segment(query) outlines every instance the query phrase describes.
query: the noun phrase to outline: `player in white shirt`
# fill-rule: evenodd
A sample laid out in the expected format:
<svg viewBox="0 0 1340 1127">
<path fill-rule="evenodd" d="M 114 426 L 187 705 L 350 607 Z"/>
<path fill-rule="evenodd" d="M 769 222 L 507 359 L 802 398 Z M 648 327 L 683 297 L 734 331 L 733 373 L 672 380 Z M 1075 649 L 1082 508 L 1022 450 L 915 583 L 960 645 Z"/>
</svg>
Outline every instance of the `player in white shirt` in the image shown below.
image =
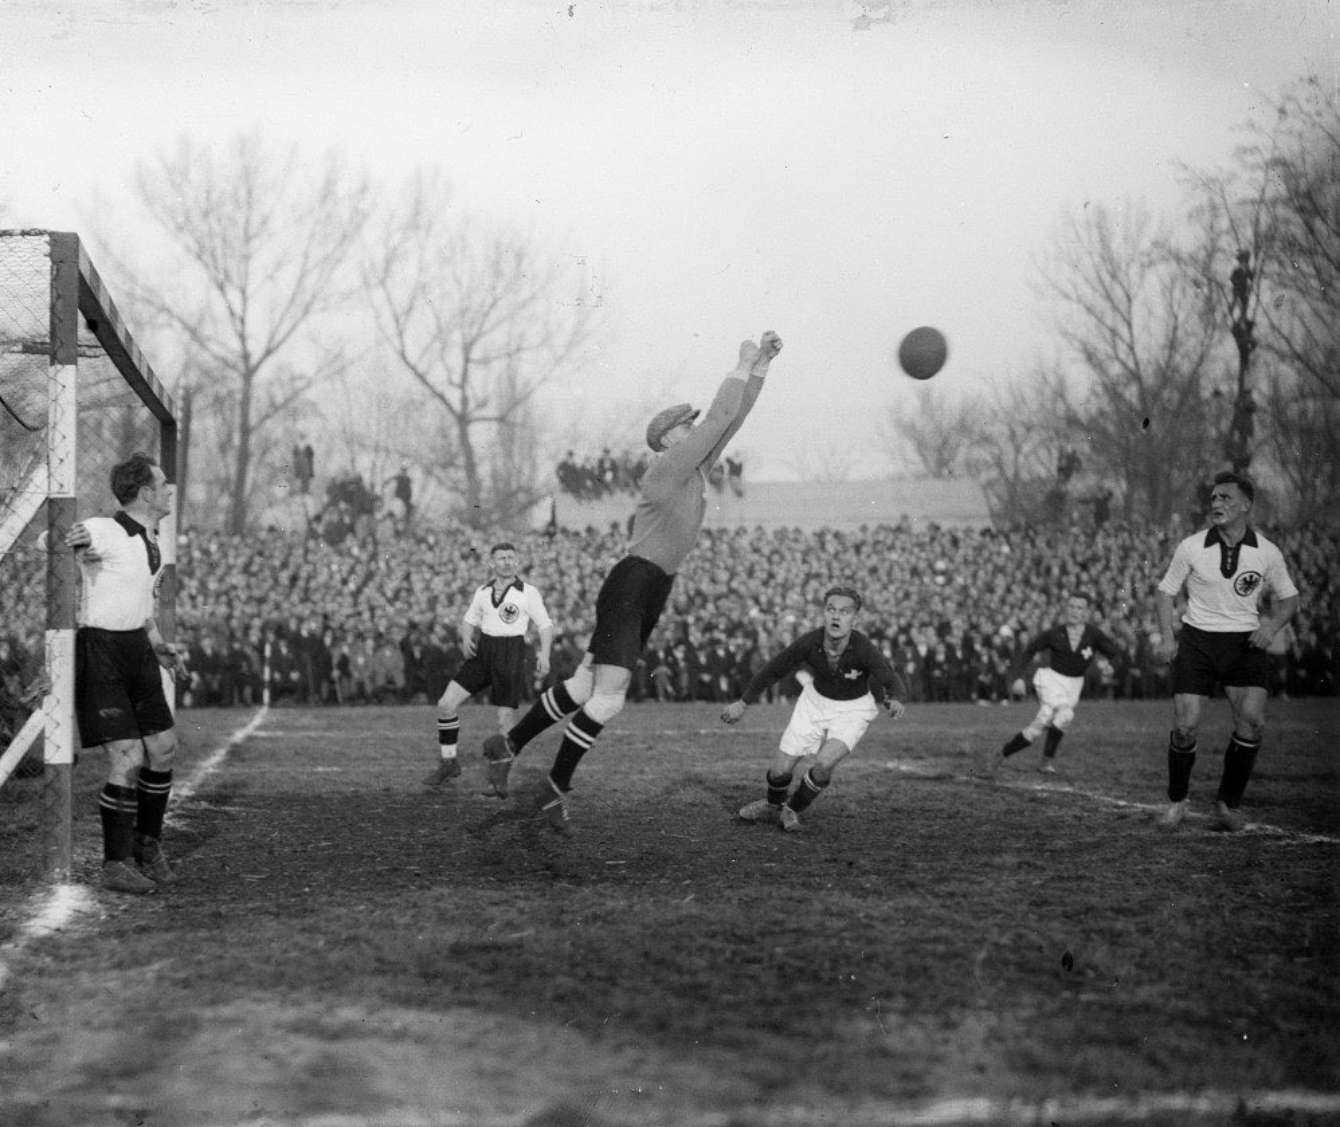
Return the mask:
<svg viewBox="0 0 1340 1127">
<path fill-rule="evenodd" d="M 439 765 L 425 785 L 436 786 L 458 777 L 459 708 L 468 699 L 488 686 L 491 703 L 496 706 L 499 731 L 506 732 L 512 725 L 524 690 L 526 637 L 532 622 L 538 631 L 537 673 L 542 679 L 549 673 L 554 627 L 538 589 L 518 577 L 519 556 L 514 545 L 505 541 L 490 548 L 492 578 L 476 590 L 461 624 L 461 643 L 466 660 L 436 705 Z"/>
<path fill-rule="evenodd" d="M 179 648 L 163 639 L 155 620 L 156 591 L 163 572 L 157 533 L 158 522 L 172 511 L 172 490 L 161 467 L 146 455 L 136 454 L 111 470 L 111 490 L 120 507 L 112 517 L 92 517 L 73 525 L 64 542 L 76 551 L 82 582 L 75 643 L 76 675 L 75 702 L 82 747 L 104 747 L 108 760 L 108 775 L 99 801 L 104 843 L 103 885 L 111 891 L 145 894 L 174 877 L 160 842 L 172 781 L 172 767 L 177 743 L 173 717 L 163 686 L 160 665 L 183 677 L 186 663 Z"/>
<path fill-rule="evenodd" d="M 1235 832 L 1246 824 L 1239 807 L 1262 740 L 1271 669 L 1267 646 L 1298 610 L 1298 593 L 1279 549 L 1248 524 L 1256 489 L 1247 476 L 1227 471 L 1215 476 L 1210 499 L 1210 527 L 1180 541 L 1156 593 L 1161 635 L 1161 656 L 1170 660 L 1175 722 L 1168 749 L 1168 809 L 1160 821 L 1169 828 L 1179 825 L 1187 813 L 1190 778 L 1195 759 L 1198 727 L 1204 707 L 1216 684 L 1222 685 L 1233 714 L 1233 731 L 1226 752 L 1215 806 L 1218 827 Z M 1180 633 L 1175 636 L 1175 601 L 1184 591 L 1186 598 Z M 1273 610 L 1264 618 L 1259 612 L 1261 599 L 1269 591 Z"/>
</svg>

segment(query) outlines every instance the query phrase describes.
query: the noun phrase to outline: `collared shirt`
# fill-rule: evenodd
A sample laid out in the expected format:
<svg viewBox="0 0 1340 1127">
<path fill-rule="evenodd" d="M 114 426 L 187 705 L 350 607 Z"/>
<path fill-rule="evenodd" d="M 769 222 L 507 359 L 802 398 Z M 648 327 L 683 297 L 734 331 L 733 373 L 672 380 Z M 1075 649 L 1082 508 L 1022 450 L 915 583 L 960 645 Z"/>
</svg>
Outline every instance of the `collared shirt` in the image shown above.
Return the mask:
<svg viewBox="0 0 1340 1127">
<path fill-rule="evenodd" d="M 156 536 L 122 511 L 111 517 L 91 517 L 82 522 L 91 537 L 89 547 L 99 558 L 90 562 L 82 551 L 77 554 L 82 580 L 82 588 L 77 614 L 78 625 L 124 632 L 142 627 L 154 616 L 157 588 L 162 576 L 162 560 Z"/>
<path fill-rule="evenodd" d="M 1183 539 L 1177 546 L 1169 567 L 1157 589 L 1173 599 L 1185 588 L 1188 602 L 1181 619 L 1185 624 L 1211 632 L 1252 632 L 1260 625 L 1259 604 L 1266 590 L 1279 599 L 1293 598 L 1299 593 L 1289 574 L 1282 553 L 1273 543 L 1249 526 L 1238 544 L 1228 545 L 1215 527 Z"/>
<path fill-rule="evenodd" d="M 491 580 L 476 590 L 463 620 L 468 624 L 480 628 L 485 635 L 493 637 L 524 636 L 532 620 L 538 629 L 547 629 L 553 626 L 538 589 L 518 577 L 512 581 L 500 596 L 496 596 Z"/>
<path fill-rule="evenodd" d="M 1066 623 L 1058 623 L 1033 638 L 1020 654 L 1016 663 L 1017 668 L 1023 669 L 1034 656 L 1045 651 L 1049 656 L 1049 667 L 1058 674 L 1070 677 L 1084 677 L 1096 653 L 1101 653 L 1114 660 L 1120 657 L 1122 651 L 1105 633 L 1091 623 L 1083 623 L 1077 646 L 1071 647 L 1069 628 Z"/>
<path fill-rule="evenodd" d="M 742 699 L 749 704 L 755 703 L 768 687 L 802 668 L 806 668 L 814 675 L 813 689 L 829 700 L 855 700 L 870 692 L 881 705 L 890 698 L 905 699 L 905 686 L 882 653 L 866 635 L 854 630 L 850 633 L 846 647 L 834 660 L 825 651 L 825 629 L 819 628 L 803 634 L 768 662 L 751 680 L 742 694 Z"/>
</svg>

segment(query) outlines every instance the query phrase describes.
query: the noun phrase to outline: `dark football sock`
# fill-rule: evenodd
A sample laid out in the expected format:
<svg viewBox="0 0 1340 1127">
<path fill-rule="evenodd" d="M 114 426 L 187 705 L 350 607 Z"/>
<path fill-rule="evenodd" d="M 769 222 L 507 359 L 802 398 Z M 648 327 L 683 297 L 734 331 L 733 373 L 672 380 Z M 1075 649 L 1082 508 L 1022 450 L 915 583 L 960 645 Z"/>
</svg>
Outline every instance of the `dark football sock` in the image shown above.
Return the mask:
<svg viewBox="0 0 1340 1127">
<path fill-rule="evenodd" d="M 438 716 L 437 721 L 437 736 L 440 752 L 444 759 L 455 755 L 459 738 L 460 726 L 458 714 L 447 717 Z"/>
<path fill-rule="evenodd" d="M 518 752 L 538 735 L 563 719 L 578 708 L 561 682 L 542 693 L 525 715 L 507 734 L 514 750 Z"/>
<path fill-rule="evenodd" d="M 173 775 L 172 770 L 158 771 L 145 767 L 140 770 L 137 792 L 137 814 L 135 828 L 136 833 L 156 839 L 161 838 L 163 823 L 172 785 Z"/>
<path fill-rule="evenodd" d="M 1003 745 L 1001 751 L 1002 756 L 1008 757 L 1030 746 L 1032 741 L 1019 732 Z"/>
<path fill-rule="evenodd" d="M 815 780 L 812 771 L 807 771 L 787 803 L 789 807 L 797 812 L 803 812 L 829 784 L 827 780 L 821 783 Z"/>
<path fill-rule="evenodd" d="M 1175 730 L 1171 735 L 1168 750 L 1168 801 L 1180 802 L 1185 800 L 1189 792 L 1189 783 L 1196 756 L 1196 743 L 1194 739 L 1184 746 L 1180 744 Z"/>
<path fill-rule="evenodd" d="M 1053 726 L 1047 727 L 1043 753 L 1045 758 L 1054 759 L 1064 734 L 1063 730 Z"/>
<path fill-rule="evenodd" d="M 1217 798 L 1231 809 L 1236 809 L 1240 804 L 1252 771 L 1261 742 L 1247 740 L 1233 733 L 1225 752 L 1222 775 Z"/>
<path fill-rule="evenodd" d="M 99 795 L 99 807 L 103 833 L 104 857 L 106 861 L 121 861 L 131 859 L 137 811 L 137 795 L 135 789 L 107 783 Z"/>
<path fill-rule="evenodd" d="M 766 775 L 767 791 L 766 798 L 768 803 L 775 806 L 781 806 L 786 800 L 792 779 L 792 773 L 788 772 L 783 775 L 774 775 L 770 770 Z"/>
<path fill-rule="evenodd" d="M 571 779 L 580 760 L 592 746 L 605 725 L 596 722 L 583 710 L 578 710 L 569 722 L 549 776 L 555 785 L 565 792 L 571 789 Z"/>
</svg>

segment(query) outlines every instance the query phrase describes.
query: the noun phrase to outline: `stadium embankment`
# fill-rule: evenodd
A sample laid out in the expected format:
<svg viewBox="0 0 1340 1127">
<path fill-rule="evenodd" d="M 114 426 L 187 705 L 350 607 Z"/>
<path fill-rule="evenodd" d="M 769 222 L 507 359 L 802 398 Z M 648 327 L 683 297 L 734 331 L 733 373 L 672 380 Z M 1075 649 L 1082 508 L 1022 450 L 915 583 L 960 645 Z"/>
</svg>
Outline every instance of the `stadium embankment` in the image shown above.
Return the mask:
<svg viewBox="0 0 1340 1127">
<path fill-rule="evenodd" d="M 985 496 L 978 484 L 966 480 L 888 479 L 837 483 L 795 482 L 747 482 L 740 497 L 729 490 L 709 490 L 705 524 L 710 527 L 761 527 L 767 529 L 796 527 L 808 532 L 822 528 L 855 529 L 863 525 L 895 524 L 905 518 L 918 528 L 934 523 L 944 526 L 984 526 L 991 523 Z M 626 523 L 633 510 L 632 494 L 611 495 L 595 500 L 580 500 L 564 493 L 554 498 L 554 512 L 559 526 L 568 529 L 601 528 Z"/>
</svg>

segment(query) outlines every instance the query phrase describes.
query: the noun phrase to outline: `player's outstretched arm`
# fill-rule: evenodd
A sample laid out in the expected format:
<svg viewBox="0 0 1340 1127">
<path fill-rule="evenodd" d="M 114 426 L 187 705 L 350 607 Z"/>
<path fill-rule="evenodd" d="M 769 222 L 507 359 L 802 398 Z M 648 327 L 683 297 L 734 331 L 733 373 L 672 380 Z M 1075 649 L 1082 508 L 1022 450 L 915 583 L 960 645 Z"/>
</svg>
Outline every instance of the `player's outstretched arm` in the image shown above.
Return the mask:
<svg viewBox="0 0 1340 1127">
<path fill-rule="evenodd" d="M 755 347 L 745 375 L 745 385 L 733 418 L 713 448 L 704 464 L 709 468 L 716 463 L 751 411 L 761 391 L 772 361 L 782 349 L 781 337 L 774 330 L 767 330 L 762 335 L 759 345 Z M 742 365 L 746 358 L 746 352 L 742 344 L 740 358 Z M 733 376 L 739 376 L 739 367 Z"/>
</svg>

